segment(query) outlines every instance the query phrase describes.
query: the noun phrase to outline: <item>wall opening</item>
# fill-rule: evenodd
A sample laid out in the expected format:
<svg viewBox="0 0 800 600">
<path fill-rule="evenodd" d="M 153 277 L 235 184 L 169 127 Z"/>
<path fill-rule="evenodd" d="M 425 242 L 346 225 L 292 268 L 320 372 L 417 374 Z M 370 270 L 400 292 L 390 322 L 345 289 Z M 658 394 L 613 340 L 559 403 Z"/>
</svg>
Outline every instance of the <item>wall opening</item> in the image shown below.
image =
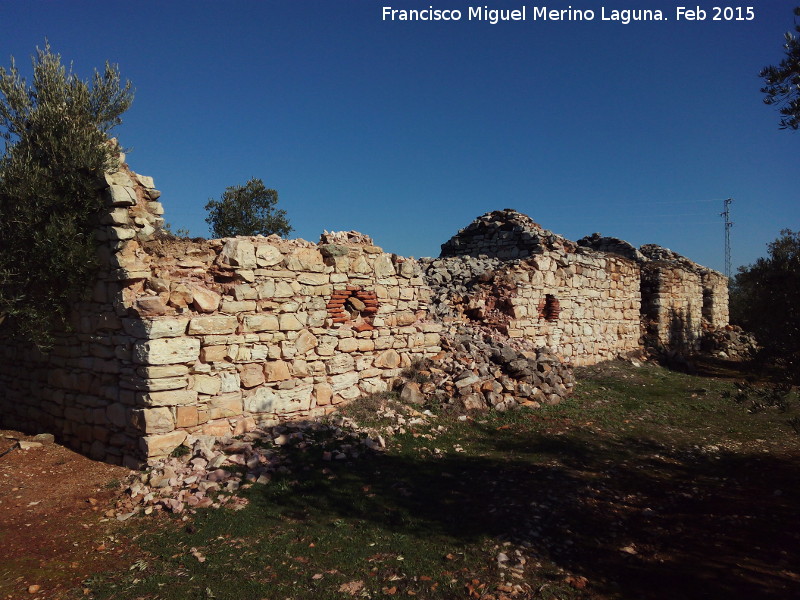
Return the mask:
<svg viewBox="0 0 800 600">
<path fill-rule="evenodd" d="M 540 302 L 538 308 L 539 317 L 549 322 L 553 322 L 557 321 L 561 310 L 560 304 L 557 298 L 551 294 L 547 294 Z"/>
<path fill-rule="evenodd" d="M 362 329 L 371 329 L 374 315 L 378 312 L 378 304 L 375 292 L 363 290 L 357 286 L 349 286 L 345 289 L 334 291 L 327 305 L 328 315 L 335 327 L 349 322 Z"/>
</svg>

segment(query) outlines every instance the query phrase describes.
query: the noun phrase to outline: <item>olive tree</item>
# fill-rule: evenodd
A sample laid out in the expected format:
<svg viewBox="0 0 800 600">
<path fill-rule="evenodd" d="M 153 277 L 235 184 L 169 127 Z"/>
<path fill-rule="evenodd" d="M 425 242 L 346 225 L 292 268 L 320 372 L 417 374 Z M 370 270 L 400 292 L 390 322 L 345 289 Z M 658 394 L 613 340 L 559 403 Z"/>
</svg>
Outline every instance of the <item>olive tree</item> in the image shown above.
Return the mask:
<svg viewBox="0 0 800 600">
<path fill-rule="evenodd" d="M 207 222 L 210 226 L 213 237 L 223 237 L 265 235 L 277 234 L 282 237 L 287 236 L 292 230 L 284 210 L 277 209 L 278 191 L 266 188 L 261 179 L 252 178 L 243 186 L 232 186 L 227 188 L 219 200 L 210 199 L 205 208 L 208 212 Z"/>
<path fill-rule="evenodd" d="M 20 73 L 13 58 L 8 69 L 0 66 L 0 134 L 5 143 L 0 169 L 0 317 L 12 333 L 44 346 L 51 341 L 53 331 L 65 326 L 71 306 L 87 292 L 95 266 L 95 243 L 92 232 L 97 225 L 96 216 L 103 205 L 97 184 L 104 171 L 115 168 L 118 150 L 109 140 L 109 131 L 121 122 L 121 115 L 129 108 L 133 97 L 130 82 L 122 83 L 116 66 L 108 64 L 89 81 L 80 78 L 61 63 L 61 57 L 47 44 L 32 57 L 32 77 L 30 84 Z"/>
</svg>

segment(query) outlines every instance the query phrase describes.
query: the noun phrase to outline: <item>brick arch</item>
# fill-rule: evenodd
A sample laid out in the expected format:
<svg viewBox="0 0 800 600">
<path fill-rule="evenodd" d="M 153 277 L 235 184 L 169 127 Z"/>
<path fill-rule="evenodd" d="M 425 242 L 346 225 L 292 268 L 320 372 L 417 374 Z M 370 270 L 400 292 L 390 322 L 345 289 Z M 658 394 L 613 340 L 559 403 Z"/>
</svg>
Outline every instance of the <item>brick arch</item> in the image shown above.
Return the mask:
<svg viewBox="0 0 800 600">
<path fill-rule="evenodd" d="M 538 306 L 539 318 L 551 322 L 555 322 L 558 320 L 561 309 L 559 300 L 553 294 L 546 294 L 545 298 L 542 298 Z"/>
<path fill-rule="evenodd" d="M 376 292 L 364 290 L 359 286 L 351 285 L 342 290 L 335 290 L 326 306 L 328 312 L 328 316 L 336 327 L 345 323 L 352 323 L 356 329 L 366 330 L 373 328 L 373 319 L 378 310 L 378 304 Z"/>
</svg>

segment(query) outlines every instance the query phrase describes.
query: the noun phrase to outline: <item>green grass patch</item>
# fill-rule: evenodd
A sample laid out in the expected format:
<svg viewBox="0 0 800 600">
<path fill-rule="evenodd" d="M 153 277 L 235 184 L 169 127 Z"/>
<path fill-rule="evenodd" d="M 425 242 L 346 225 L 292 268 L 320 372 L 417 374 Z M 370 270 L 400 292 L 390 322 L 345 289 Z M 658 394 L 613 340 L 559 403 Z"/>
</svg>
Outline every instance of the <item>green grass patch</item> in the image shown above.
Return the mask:
<svg viewBox="0 0 800 600">
<path fill-rule="evenodd" d="M 770 406 L 754 414 L 724 392 L 735 389 L 730 381 L 679 374 L 656 367 L 612 363 L 580 371 L 573 397 L 561 405 L 515 411 L 471 414 L 466 419 L 440 414 L 391 438 L 386 453 L 366 455 L 355 460 L 327 462 L 295 448 L 289 473 L 241 492 L 250 502 L 242 511 L 204 510 L 188 518 L 132 519 L 143 558 L 128 571 L 94 579 L 89 585 L 93 598 L 183 599 L 187 598 L 280 599 L 415 596 L 422 598 L 787 598 L 800 593 L 800 536 L 797 532 L 800 440 L 788 422 L 796 415 L 796 396 L 792 396 L 784 413 Z M 378 413 L 397 398 L 383 395 L 354 403 L 346 413 L 378 429 L 388 424 Z"/>
</svg>

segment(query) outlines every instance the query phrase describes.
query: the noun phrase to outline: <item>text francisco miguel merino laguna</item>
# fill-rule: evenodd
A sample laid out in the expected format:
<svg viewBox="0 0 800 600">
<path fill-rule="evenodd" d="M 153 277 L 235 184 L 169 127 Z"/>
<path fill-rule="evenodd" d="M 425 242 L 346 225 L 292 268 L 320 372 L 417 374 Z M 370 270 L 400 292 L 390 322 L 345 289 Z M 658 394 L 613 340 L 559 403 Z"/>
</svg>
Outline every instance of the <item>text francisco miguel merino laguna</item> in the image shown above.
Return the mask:
<svg viewBox="0 0 800 600">
<path fill-rule="evenodd" d="M 396 9 L 390 6 L 382 6 L 382 21 L 461 21 L 465 16 L 467 20 L 485 21 L 495 25 L 502 21 L 526 21 L 530 15 L 531 20 L 552 21 L 591 21 L 597 19 L 604 21 L 615 21 L 625 25 L 635 21 L 665 21 L 670 18 L 662 10 L 650 9 L 609 9 L 600 6 L 599 10 L 585 9 L 575 9 L 570 6 L 565 9 L 549 9 L 545 6 L 534 6 L 528 7 L 524 5 L 517 9 L 491 9 L 487 6 L 477 6 L 467 7 L 463 10 L 455 9 L 437 9 L 432 6 L 422 9 Z M 705 10 L 699 6 L 686 7 L 677 5 L 672 16 L 679 21 L 703 21 L 707 19 L 731 21 L 749 21 L 755 18 L 753 7 L 722 7 L 714 6 Z"/>
</svg>

